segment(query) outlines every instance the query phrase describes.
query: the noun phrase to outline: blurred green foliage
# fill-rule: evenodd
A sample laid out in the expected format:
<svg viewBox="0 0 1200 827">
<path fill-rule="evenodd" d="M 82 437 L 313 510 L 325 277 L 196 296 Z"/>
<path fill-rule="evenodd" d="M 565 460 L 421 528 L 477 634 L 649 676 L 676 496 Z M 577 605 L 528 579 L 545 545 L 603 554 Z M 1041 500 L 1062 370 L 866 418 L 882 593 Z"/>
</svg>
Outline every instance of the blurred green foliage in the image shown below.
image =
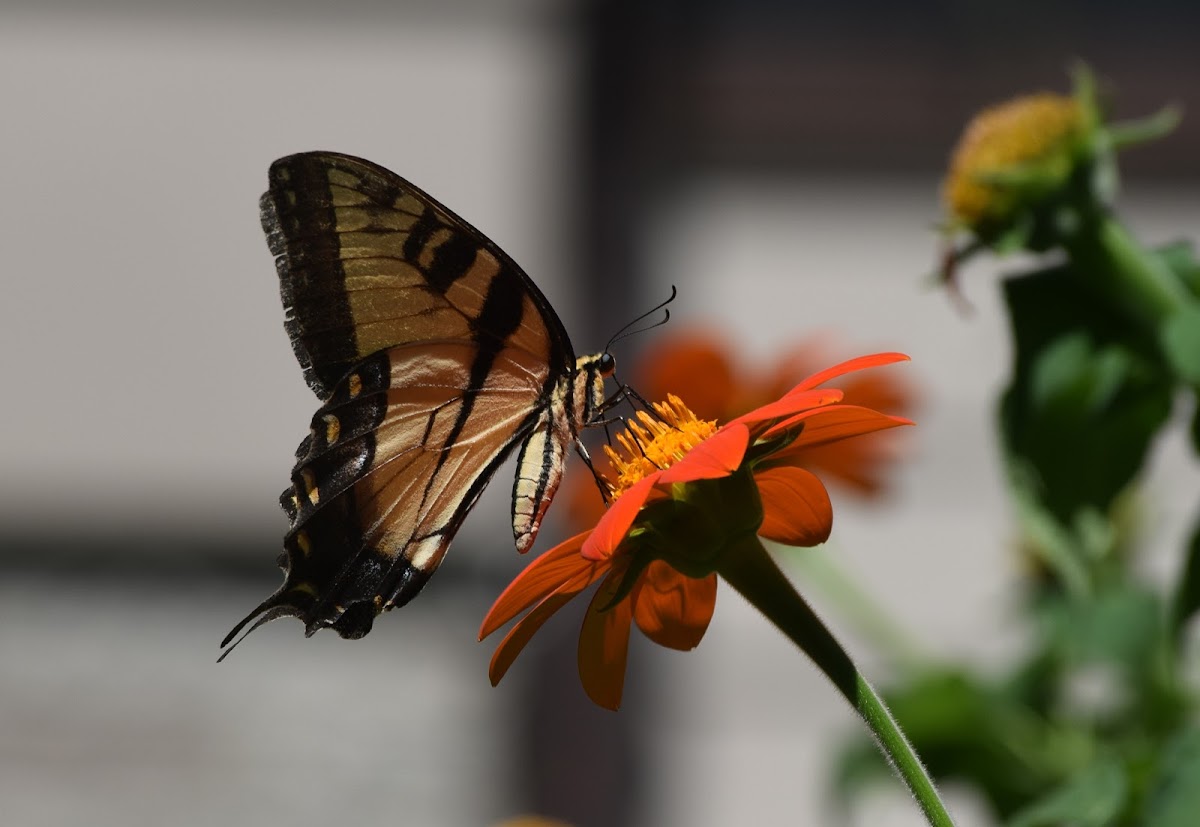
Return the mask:
<svg viewBox="0 0 1200 827">
<path fill-rule="evenodd" d="M 1200 522 L 1180 555 L 1178 581 L 1165 590 L 1146 582 L 1138 570 L 1137 487 L 1151 449 L 1171 419 L 1178 398 L 1188 395 L 1194 408 L 1189 427 L 1192 446 L 1200 453 L 1200 264 L 1188 242 L 1150 250 L 1140 248 L 1111 212 L 1116 176 L 1114 133 L 1098 121 L 1093 155 L 1079 159 L 1084 168 L 1052 202 L 1057 215 L 1072 213 L 1080 221 L 1038 221 L 1039 234 L 1012 235 L 1027 252 L 1058 251 L 1064 261 L 1005 278 L 1003 289 L 1012 337 L 1011 378 L 998 403 L 998 430 L 1019 527 L 1023 580 L 1019 607 L 1030 633 L 1025 653 L 995 675 L 955 664 L 908 665 L 884 696 L 934 778 L 967 784 L 989 804 L 998 821 L 1013 827 L 1178 827 L 1200 825 L 1200 699 L 1189 679 L 1185 629 L 1200 607 Z M 834 792 L 844 806 L 861 787 L 889 774 L 872 745 L 858 740 L 847 747 L 836 765 Z M 1010 250 L 976 237 L 969 249 Z M 1078 187 L 1079 180 L 1102 180 L 1107 186 Z"/>
</svg>

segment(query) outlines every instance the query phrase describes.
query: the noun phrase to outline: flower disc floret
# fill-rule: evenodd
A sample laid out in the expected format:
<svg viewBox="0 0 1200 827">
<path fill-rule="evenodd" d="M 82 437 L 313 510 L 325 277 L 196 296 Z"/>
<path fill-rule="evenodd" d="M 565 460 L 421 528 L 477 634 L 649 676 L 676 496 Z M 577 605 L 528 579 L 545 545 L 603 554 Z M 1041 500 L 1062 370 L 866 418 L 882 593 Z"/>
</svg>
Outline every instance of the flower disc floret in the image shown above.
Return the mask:
<svg viewBox="0 0 1200 827">
<path fill-rule="evenodd" d="M 667 402 L 652 403 L 652 408 L 657 417 L 646 411 L 638 411 L 634 421 L 628 423 L 626 431 L 617 434 L 617 440 L 624 452 L 618 451 L 607 445 L 602 447 L 612 464 L 614 479 L 606 480 L 614 498 L 618 497 L 648 475 L 673 465 L 716 432 L 716 422 L 701 420 L 676 396 L 668 393 Z"/>
</svg>

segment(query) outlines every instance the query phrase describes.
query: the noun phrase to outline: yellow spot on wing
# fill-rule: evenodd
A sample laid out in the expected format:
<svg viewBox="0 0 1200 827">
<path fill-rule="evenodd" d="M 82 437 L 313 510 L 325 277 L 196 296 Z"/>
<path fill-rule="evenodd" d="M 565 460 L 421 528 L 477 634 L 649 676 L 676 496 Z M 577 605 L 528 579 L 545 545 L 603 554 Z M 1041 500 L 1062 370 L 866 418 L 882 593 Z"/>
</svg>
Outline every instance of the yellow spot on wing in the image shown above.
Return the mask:
<svg viewBox="0 0 1200 827">
<path fill-rule="evenodd" d="M 352 399 L 356 398 L 361 392 L 362 388 L 362 381 L 360 376 L 356 373 L 350 375 L 348 382 L 349 384 L 349 397 Z"/>
<path fill-rule="evenodd" d="M 317 505 L 319 501 L 319 492 L 313 472 L 308 468 L 301 469 L 301 475 L 305 485 L 307 495 L 312 505 Z"/>
<path fill-rule="evenodd" d="M 326 443 L 331 445 L 337 441 L 340 435 L 340 421 L 335 415 L 327 414 L 323 417 L 326 424 Z"/>
<path fill-rule="evenodd" d="M 423 268 L 427 269 L 432 267 L 438 248 L 454 237 L 455 233 L 448 228 L 443 227 L 438 229 L 430 235 L 429 240 L 420 252 L 417 259 L 418 264 Z"/>
<path fill-rule="evenodd" d="M 307 557 L 311 551 L 311 543 L 307 535 L 306 531 L 302 530 L 295 535 L 297 545 L 302 553 Z"/>
</svg>

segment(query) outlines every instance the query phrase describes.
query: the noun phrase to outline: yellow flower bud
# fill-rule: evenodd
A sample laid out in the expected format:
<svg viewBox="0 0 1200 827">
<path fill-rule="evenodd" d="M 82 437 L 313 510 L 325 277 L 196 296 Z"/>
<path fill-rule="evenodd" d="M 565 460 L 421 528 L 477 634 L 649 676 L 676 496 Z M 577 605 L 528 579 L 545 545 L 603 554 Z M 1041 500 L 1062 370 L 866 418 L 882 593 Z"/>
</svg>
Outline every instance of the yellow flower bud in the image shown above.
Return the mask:
<svg viewBox="0 0 1200 827">
<path fill-rule="evenodd" d="M 957 224 L 974 229 L 992 227 L 1010 220 L 1029 194 L 1030 186 L 1018 187 L 995 178 L 1020 172 L 1037 174 L 1030 177 L 1037 195 L 1064 183 L 1071 171 L 1081 139 L 1088 127 L 1084 109 L 1075 98 L 1052 93 L 1041 93 L 1022 97 L 985 109 L 972 119 L 954 151 L 943 187 L 943 198 L 948 212 Z"/>
</svg>

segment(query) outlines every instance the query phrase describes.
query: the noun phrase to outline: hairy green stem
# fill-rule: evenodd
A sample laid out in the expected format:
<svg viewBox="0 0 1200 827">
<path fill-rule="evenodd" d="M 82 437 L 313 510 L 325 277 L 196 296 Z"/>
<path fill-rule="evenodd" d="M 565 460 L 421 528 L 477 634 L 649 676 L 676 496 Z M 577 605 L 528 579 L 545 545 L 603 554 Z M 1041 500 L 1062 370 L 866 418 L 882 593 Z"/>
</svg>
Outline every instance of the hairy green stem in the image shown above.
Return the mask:
<svg viewBox="0 0 1200 827">
<path fill-rule="evenodd" d="M 1121 223 L 1105 210 L 1098 210 L 1082 220 L 1081 225 L 1064 239 L 1063 244 L 1071 260 L 1076 276 L 1107 297 L 1114 306 L 1131 314 L 1141 323 L 1156 331 L 1163 321 L 1187 305 L 1191 300 L 1183 286 L 1160 259 L 1138 243 Z"/>
<path fill-rule="evenodd" d="M 749 534 L 739 545 L 726 553 L 718 570 L 722 577 L 773 623 L 821 669 L 864 720 L 874 736 L 879 747 L 915 798 L 930 825 L 937 827 L 953 827 L 953 822 L 927 772 L 882 700 L 858 670 L 844 649 L 780 570 L 756 536 Z"/>
</svg>

